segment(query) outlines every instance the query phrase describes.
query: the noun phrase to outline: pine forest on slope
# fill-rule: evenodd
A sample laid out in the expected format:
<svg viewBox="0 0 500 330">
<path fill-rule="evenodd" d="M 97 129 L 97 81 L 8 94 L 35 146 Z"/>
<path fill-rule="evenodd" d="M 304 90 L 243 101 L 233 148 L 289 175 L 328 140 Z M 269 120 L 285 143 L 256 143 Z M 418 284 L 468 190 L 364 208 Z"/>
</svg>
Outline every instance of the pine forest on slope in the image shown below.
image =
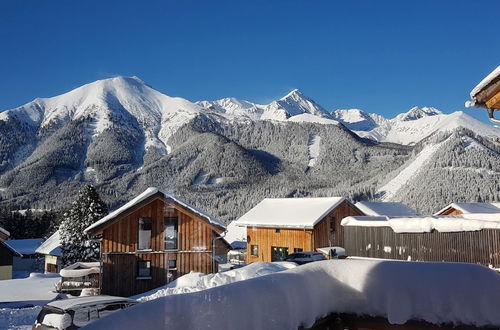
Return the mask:
<svg viewBox="0 0 500 330">
<path fill-rule="evenodd" d="M 355 200 L 378 199 L 404 202 L 422 213 L 431 213 L 451 202 L 466 201 L 499 201 L 500 197 L 499 129 L 480 122 L 462 112 L 445 114 L 434 108 L 414 108 L 391 119 L 357 109 L 328 111 L 296 89 L 268 106 L 231 98 L 214 101 L 191 102 L 187 100 L 162 94 L 135 77 L 116 77 L 91 83 L 59 96 L 43 99 L 39 98 L 20 107 L 0 113 L 0 195 L 2 203 L 21 208 L 57 209 L 67 206 L 86 182 L 93 183 L 112 210 L 150 186 L 159 186 L 210 212 L 227 222 L 239 216 L 266 197 L 327 196 L 346 196 Z"/>
</svg>

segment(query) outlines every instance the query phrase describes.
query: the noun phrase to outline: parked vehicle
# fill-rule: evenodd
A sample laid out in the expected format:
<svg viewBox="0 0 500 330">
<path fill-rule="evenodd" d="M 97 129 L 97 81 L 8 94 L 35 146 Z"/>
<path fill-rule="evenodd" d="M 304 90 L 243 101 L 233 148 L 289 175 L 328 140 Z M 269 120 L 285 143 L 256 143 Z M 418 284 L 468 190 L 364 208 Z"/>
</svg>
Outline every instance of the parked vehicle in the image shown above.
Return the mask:
<svg viewBox="0 0 500 330">
<path fill-rule="evenodd" d="M 300 265 L 302 264 L 309 263 L 315 261 L 326 260 L 326 259 L 322 253 L 316 252 L 310 251 L 312 252 L 299 252 L 293 253 L 289 255 L 285 258 L 285 261 L 294 262 Z"/>
<path fill-rule="evenodd" d="M 104 296 L 92 296 L 59 300 L 51 302 L 44 306 L 38 315 L 31 329 L 38 329 L 43 330 L 47 329 L 68 330 L 77 329 L 119 310 L 129 307 L 138 303 L 137 301 L 127 298 L 102 295 Z"/>
</svg>

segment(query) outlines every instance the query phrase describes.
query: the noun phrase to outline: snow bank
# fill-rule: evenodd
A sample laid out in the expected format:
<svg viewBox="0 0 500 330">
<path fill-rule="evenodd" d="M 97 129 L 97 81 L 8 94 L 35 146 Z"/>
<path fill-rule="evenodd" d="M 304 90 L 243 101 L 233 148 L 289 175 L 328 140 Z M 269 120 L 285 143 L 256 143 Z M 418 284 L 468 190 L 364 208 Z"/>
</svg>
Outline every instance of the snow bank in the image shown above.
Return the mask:
<svg viewBox="0 0 500 330">
<path fill-rule="evenodd" d="M 183 276 L 172 282 L 164 286 L 148 292 L 130 298 L 132 298 L 142 302 L 151 300 L 166 296 L 200 291 L 215 287 L 266 275 L 282 271 L 288 269 L 296 267 L 296 263 L 284 262 L 274 263 L 256 262 L 244 267 L 219 273 L 206 275 L 202 273 L 192 272 Z"/>
<path fill-rule="evenodd" d="M 38 314 L 41 310 L 40 306 L 20 309 L 0 308 L 0 329 L 27 329 L 25 330 L 31 329 L 32 325 Z"/>
<path fill-rule="evenodd" d="M 446 323 L 500 326 L 500 314 L 497 307 L 500 302 L 500 275 L 485 267 L 471 264 L 451 263 L 437 263 L 367 260 L 351 260 L 347 259 L 316 262 L 284 271 L 188 294 L 172 295 L 136 305 L 126 310 L 117 312 L 90 325 L 85 329 L 208 329 L 296 329 L 300 326 L 311 327 L 316 320 L 333 312 L 386 317 L 392 324 L 402 324 L 411 319 L 424 320 L 435 324 Z"/>
<path fill-rule="evenodd" d="M 372 216 L 352 216 L 344 218 L 341 223 L 342 226 L 377 227 L 390 227 L 395 233 L 418 233 L 429 232 L 433 230 L 440 232 L 478 231 L 484 229 L 500 229 L 500 216 L 497 214 L 470 214 L 465 217 L 461 215 L 455 216 L 437 216 L 415 217 L 394 217 L 380 216 L 376 217 Z"/>
<path fill-rule="evenodd" d="M 53 292 L 55 285 L 59 280 L 60 276 L 56 274 L 49 274 L 31 273 L 29 277 L 22 279 L 6 280 L 0 281 L 0 308 L 13 308 L 26 306 L 43 305 L 57 297 L 59 293 Z"/>
<path fill-rule="evenodd" d="M 60 270 L 60 275 L 64 277 L 80 277 L 87 276 L 91 274 L 100 274 L 100 262 L 77 262 L 64 268 Z"/>
</svg>

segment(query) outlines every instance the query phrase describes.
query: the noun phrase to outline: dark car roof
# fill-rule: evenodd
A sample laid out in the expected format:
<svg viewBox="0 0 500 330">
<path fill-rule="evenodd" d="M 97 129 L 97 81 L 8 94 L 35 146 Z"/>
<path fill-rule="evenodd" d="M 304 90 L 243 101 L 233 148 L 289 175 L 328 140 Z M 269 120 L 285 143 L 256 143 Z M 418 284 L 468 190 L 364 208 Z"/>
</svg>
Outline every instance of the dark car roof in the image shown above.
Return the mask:
<svg viewBox="0 0 500 330">
<path fill-rule="evenodd" d="M 52 301 L 46 305 L 63 310 L 68 310 L 80 307 L 101 304 L 118 303 L 122 302 L 131 303 L 137 303 L 137 301 L 129 298 L 122 297 L 101 295 L 102 296 L 90 296 L 74 298 Z"/>
</svg>

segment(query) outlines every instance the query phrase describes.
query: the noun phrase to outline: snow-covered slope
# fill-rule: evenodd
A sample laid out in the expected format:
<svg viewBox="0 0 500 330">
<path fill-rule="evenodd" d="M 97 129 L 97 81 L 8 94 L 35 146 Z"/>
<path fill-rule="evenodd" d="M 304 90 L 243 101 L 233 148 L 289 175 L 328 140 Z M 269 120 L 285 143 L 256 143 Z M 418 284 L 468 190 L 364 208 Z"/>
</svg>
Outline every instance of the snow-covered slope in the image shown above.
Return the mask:
<svg viewBox="0 0 500 330">
<path fill-rule="evenodd" d="M 340 121 L 347 127 L 352 130 L 360 136 L 382 142 L 389 142 L 407 145 L 414 144 L 431 135 L 436 132 L 450 131 L 456 128 L 461 127 L 469 129 L 478 134 L 484 136 L 500 136 L 500 129 L 481 122 L 461 111 L 459 111 L 449 114 L 444 114 L 440 111 L 431 107 L 414 107 L 407 112 L 398 115 L 394 118 L 389 120 L 377 115 L 367 114 L 357 109 L 347 110 L 338 110 L 333 113 L 335 118 Z"/>
<path fill-rule="evenodd" d="M 0 113 L 0 121 L 9 118 L 17 118 L 24 122 L 34 126 L 43 127 L 88 118 L 92 118 L 92 134 L 97 135 L 113 125 L 120 125 L 125 127 L 135 121 L 143 128 L 146 136 L 146 148 L 153 147 L 160 151 L 168 149 L 167 140 L 175 131 L 201 111 L 202 107 L 184 99 L 165 95 L 146 85 L 143 81 L 136 77 L 117 77 L 97 81 L 83 86 L 61 95 L 50 98 L 38 98 L 20 107 Z"/>
</svg>

